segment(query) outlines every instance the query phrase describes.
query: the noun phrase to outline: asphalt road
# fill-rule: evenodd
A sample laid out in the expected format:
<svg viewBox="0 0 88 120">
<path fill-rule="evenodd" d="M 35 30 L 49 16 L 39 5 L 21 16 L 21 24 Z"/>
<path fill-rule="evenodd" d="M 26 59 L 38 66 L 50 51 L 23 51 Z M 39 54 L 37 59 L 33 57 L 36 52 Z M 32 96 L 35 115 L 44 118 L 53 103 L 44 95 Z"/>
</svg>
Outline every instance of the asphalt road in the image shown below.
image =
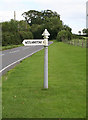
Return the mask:
<svg viewBox="0 0 88 120">
<path fill-rule="evenodd" d="M 33 54 L 39 51 L 45 47 L 43 46 L 21 46 L 23 47 L 19 47 L 7 50 L 1 51 L 0 52 L 0 75 L 4 74 L 5 73 L 12 68 L 21 61 L 26 58 L 31 56 Z M 53 43 L 53 41 L 52 43 L 50 40 L 49 45 Z"/>
</svg>

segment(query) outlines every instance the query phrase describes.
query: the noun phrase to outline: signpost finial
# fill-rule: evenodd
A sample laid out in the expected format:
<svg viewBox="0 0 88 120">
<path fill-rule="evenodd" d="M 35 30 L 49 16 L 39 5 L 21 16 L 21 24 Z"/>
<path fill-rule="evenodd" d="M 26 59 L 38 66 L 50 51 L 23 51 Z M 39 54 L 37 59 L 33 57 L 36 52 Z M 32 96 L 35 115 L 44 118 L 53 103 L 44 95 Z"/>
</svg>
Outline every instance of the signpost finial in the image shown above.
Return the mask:
<svg viewBox="0 0 88 120">
<path fill-rule="evenodd" d="M 45 37 L 43 38 L 50 38 L 47 36 L 50 36 L 50 33 L 46 30 L 48 29 L 45 29 L 42 35 L 43 36 Z"/>
</svg>

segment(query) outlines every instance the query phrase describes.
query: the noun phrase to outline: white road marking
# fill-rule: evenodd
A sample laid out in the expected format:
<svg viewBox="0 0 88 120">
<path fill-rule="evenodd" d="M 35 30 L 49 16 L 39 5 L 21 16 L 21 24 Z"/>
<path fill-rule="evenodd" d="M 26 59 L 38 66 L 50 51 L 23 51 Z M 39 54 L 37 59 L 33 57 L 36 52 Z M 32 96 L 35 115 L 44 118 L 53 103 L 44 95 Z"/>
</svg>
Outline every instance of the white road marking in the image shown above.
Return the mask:
<svg viewBox="0 0 88 120">
<path fill-rule="evenodd" d="M 14 51 L 8 53 L 15 53 L 20 51 L 18 50 Z"/>
<path fill-rule="evenodd" d="M 42 47 L 41 49 L 37 50 L 34 52 L 18 60 L 5 67 L 1 70 L 0 69 L 0 73 L 1 73 L 6 69 L 11 66 L 17 63 L 18 62 L 19 62 L 28 57 L 39 51 L 43 49 Z"/>
</svg>

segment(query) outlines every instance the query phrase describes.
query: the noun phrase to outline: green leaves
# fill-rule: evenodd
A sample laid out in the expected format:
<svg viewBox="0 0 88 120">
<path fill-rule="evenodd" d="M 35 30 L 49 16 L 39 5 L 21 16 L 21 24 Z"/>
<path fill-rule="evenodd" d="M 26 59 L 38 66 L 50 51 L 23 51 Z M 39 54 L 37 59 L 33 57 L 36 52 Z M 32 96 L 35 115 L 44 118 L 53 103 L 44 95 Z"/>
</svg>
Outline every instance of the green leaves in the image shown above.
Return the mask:
<svg viewBox="0 0 88 120">
<path fill-rule="evenodd" d="M 12 45 L 17 45 L 22 43 L 23 39 L 28 39 L 26 38 L 32 39 L 33 37 L 32 33 L 30 31 L 30 25 L 27 24 L 27 22 L 22 20 L 20 21 L 10 20 L 12 21 L 7 22 L 3 22 L 2 25 L 2 44 L 3 46 Z"/>
<path fill-rule="evenodd" d="M 70 40 L 72 35 L 69 31 L 64 30 L 60 30 L 62 31 L 58 32 L 57 37 L 57 41 L 63 41 L 67 39 L 68 40 Z"/>
<path fill-rule="evenodd" d="M 56 17 L 60 19 L 60 15 L 56 12 L 54 12 L 50 10 L 45 10 L 40 12 L 35 10 L 31 10 L 27 12 L 25 12 L 22 14 L 25 19 L 28 23 L 28 24 L 32 25 L 33 24 L 40 24 L 38 25 L 45 23 L 45 22 L 47 18 Z"/>
</svg>

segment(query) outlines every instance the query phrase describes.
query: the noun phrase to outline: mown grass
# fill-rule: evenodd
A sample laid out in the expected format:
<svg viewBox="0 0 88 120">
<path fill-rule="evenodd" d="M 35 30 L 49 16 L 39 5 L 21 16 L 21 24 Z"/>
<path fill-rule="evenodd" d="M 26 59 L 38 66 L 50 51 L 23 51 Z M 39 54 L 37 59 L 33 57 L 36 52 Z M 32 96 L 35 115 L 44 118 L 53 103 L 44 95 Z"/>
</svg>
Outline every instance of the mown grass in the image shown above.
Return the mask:
<svg viewBox="0 0 88 120">
<path fill-rule="evenodd" d="M 3 50 L 5 50 L 14 48 L 19 47 L 24 45 L 22 44 L 18 45 L 12 45 L 4 46 L 0 46 L 0 51 Z"/>
<path fill-rule="evenodd" d="M 73 46 L 67 44 L 56 42 L 53 43 L 53 44 L 49 46 L 49 89 L 44 91 L 43 86 L 43 75 L 44 69 L 43 71 L 44 59 L 44 50 L 40 51 L 39 52 L 24 60 L 12 70 L 10 71 L 5 75 L 4 75 L 2 79 L 3 83 L 2 89 L 3 111 L 3 118 L 85 118 L 86 116 L 86 49 L 84 48 Z"/>
</svg>

